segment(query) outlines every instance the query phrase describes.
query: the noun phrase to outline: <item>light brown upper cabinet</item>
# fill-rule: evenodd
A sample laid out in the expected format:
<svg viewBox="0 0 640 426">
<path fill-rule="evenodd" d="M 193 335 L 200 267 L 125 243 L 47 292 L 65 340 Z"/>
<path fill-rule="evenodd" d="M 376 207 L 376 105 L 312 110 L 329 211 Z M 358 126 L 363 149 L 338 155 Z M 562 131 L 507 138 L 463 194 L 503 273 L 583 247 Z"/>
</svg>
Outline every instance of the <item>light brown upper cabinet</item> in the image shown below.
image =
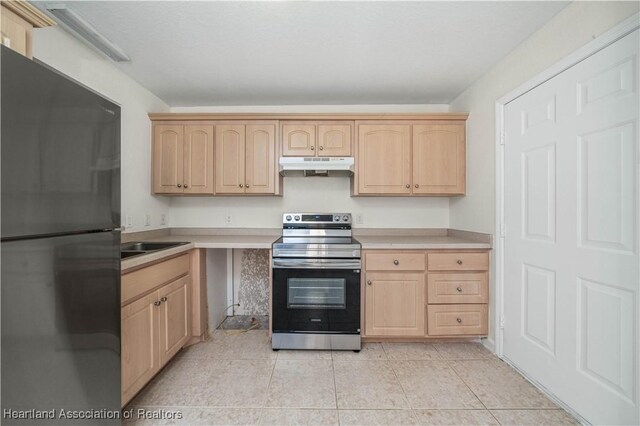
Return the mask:
<svg viewBox="0 0 640 426">
<path fill-rule="evenodd" d="M 213 194 L 213 165 L 214 153 L 213 126 L 201 125 L 167 125 L 159 124 L 154 126 L 153 141 L 153 192 L 157 194 Z"/>
<path fill-rule="evenodd" d="M 7 47 L 29 58 L 32 58 L 32 42 L 33 38 L 32 33 L 34 28 L 40 28 L 55 25 L 54 21 L 26 1 L 3 0 L 0 7 L 0 26 L 1 42 Z"/>
<path fill-rule="evenodd" d="M 357 175 L 354 184 L 354 195 L 463 195 L 465 191 L 466 176 L 465 151 L 465 122 L 442 123 L 411 122 L 401 123 L 378 124 L 370 122 L 356 122 L 357 133 L 356 150 Z"/>
<path fill-rule="evenodd" d="M 282 151 L 282 156 L 295 156 L 300 157 L 317 156 L 321 157 L 340 156 L 351 156 L 351 150 L 353 126 L 351 122 L 328 122 L 282 122 L 282 131 L 281 135 Z"/>
<path fill-rule="evenodd" d="M 413 159 L 413 194 L 426 194 L 461 195 L 465 193 L 466 180 L 465 169 L 465 126 L 461 124 L 413 124 L 412 129 Z"/>
<path fill-rule="evenodd" d="M 276 150 L 275 139 L 277 124 L 273 123 L 216 124 L 215 165 L 216 170 L 215 189 L 215 194 L 277 194 L 280 184 L 276 178 Z"/>
<path fill-rule="evenodd" d="M 357 187 L 359 194 L 376 194 L 411 195 L 411 126 L 407 124 L 359 124 L 357 127 L 358 131 L 357 168 Z"/>
</svg>

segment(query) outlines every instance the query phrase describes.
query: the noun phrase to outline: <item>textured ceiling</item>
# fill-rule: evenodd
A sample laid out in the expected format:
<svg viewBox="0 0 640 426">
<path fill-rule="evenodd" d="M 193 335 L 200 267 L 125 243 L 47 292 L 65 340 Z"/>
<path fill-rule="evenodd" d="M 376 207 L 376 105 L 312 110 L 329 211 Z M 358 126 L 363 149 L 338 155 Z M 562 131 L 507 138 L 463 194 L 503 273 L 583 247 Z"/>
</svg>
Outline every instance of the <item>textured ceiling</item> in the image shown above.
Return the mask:
<svg viewBox="0 0 640 426">
<path fill-rule="evenodd" d="M 130 63 L 116 63 L 119 68 L 172 106 L 237 105 L 381 104 L 448 103 L 520 43 L 566 6 L 567 2 L 248 2 L 145 1 L 80 1 L 66 4 L 132 57 Z"/>
</svg>

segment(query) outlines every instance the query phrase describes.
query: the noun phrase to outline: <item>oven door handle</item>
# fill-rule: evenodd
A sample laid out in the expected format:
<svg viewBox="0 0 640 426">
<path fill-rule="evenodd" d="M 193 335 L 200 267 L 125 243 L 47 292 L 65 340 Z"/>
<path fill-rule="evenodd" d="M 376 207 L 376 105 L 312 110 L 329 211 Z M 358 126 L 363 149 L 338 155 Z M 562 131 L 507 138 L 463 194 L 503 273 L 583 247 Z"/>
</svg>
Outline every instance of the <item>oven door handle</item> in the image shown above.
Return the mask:
<svg viewBox="0 0 640 426">
<path fill-rule="evenodd" d="M 361 269 L 361 259 L 312 259 L 290 258 L 272 258 L 272 267 L 278 269 Z"/>
</svg>

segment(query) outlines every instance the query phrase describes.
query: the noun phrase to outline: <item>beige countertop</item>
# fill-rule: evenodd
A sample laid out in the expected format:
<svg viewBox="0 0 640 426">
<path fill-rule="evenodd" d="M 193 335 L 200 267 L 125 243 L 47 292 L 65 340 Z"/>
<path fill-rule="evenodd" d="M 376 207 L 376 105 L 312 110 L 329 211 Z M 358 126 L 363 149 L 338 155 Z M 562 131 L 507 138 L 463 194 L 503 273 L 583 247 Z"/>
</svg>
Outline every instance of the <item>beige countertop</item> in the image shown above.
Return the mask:
<svg viewBox="0 0 640 426">
<path fill-rule="evenodd" d="M 272 244 L 280 235 L 280 229 L 262 229 L 258 230 L 244 229 L 235 230 L 231 229 L 197 229 L 179 228 L 133 234 L 123 234 L 123 241 L 168 242 L 190 242 L 187 244 L 173 248 L 154 252 L 126 259 L 121 262 L 121 269 L 123 273 L 149 263 L 153 262 L 188 251 L 194 248 L 217 249 L 270 249 Z M 377 230 L 372 232 L 364 231 L 358 232 L 354 230 L 355 237 L 362 245 L 364 249 L 491 249 L 491 240 L 490 235 L 451 230 L 408 230 L 402 229 L 395 233 L 391 230 Z"/>
</svg>

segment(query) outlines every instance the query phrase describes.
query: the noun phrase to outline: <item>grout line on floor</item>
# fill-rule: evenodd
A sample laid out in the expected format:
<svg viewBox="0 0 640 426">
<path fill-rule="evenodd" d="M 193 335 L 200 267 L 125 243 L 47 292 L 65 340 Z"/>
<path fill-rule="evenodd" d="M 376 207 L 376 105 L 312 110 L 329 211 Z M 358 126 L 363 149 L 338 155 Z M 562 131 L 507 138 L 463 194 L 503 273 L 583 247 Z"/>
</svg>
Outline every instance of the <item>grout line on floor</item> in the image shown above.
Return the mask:
<svg viewBox="0 0 640 426">
<path fill-rule="evenodd" d="M 448 368 L 450 368 L 453 372 L 460 380 L 469 390 L 476 398 L 487 411 L 489 410 L 481 399 L 466 382 L 458 372 L 457 372 L 452 364 L 454 360 L 451 360 L 447 361 Z M 460 362 L 460 360 L 455 360 L 457 362 Z"/>
</svg>

